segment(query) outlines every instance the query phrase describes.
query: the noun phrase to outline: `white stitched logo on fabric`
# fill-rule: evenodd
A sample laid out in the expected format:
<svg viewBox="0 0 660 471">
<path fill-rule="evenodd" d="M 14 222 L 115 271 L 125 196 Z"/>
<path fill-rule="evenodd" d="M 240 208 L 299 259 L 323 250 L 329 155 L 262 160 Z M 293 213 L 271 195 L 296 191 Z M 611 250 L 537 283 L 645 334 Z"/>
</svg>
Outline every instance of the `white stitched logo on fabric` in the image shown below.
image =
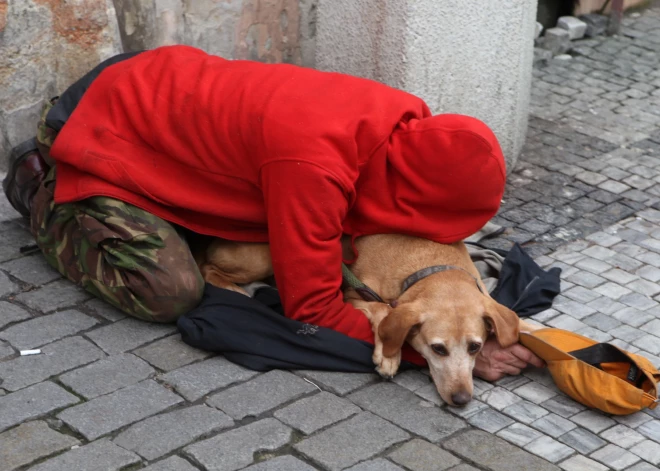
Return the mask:
<svg viewBox="0 0 660 471">
<path fill-rule="evenodd" d="M 309 324 L 303 324 L 302 328 L 297 331 L 298 336 L 299 335 L 313 335 L 317 333 L 319 329 L 318 326 Z"/>
</svg>

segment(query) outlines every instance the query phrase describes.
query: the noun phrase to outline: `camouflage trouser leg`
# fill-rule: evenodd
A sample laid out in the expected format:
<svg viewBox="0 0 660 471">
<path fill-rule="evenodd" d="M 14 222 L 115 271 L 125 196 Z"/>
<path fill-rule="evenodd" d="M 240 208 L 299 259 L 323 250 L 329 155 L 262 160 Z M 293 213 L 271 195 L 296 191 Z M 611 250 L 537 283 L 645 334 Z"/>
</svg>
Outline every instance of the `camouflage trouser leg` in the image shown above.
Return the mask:
<svg viewBox="0 0 660 471">
<path fill-rule="evenodd" d="M 75 203 L 55 204 L 53 200 L 57 169 L 53 167 L 39 189 L 32 203 L 31 228 L 37 244 L 50 264 L 70 280 L 130 315 L 146 320 L 160 322 L 171 322 L 197 305 L 202 297 L 204 282 L 184 237 L 168 222 L 134 206 L 109 197 L 93 197 Z M 41 146 L 49 148 L 53 141 L 45 142 L 41 130 L 37 135 Z"/>
</svg>

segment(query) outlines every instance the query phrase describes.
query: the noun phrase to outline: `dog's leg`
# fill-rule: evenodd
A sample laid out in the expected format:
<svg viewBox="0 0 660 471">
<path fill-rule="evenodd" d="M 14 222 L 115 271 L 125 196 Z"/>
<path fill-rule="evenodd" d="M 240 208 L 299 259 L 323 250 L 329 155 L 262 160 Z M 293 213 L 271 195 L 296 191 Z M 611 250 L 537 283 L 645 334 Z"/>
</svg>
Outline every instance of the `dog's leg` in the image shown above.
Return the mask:
<svg viewBox="0 0 660 471">
<path fill-rule="evenodd" d="M 250 295 L 243 289 L 234 283 L 226 279 L 225 275 L 218 270 L 214 265 L 207 263 L 203 263 L 200 267 L 200 271 L 204 280 L 210 284 L 219 288 L 235 291 L 246 296 Z"/>
<path fill-rule="evenodd" d="M 376 366 L 376 371 L 383 377 L 389 379 L 393 378 L 397 372 L 401 361 L 401 354 L 400 350 L 394 357 L 385 357 L 383 354 L 383 343 L 378 332 L 380 324 L 387 316 L 391 310 L 390 306 L 382 303 L 374 302 L 368 302 L 361 299 L 349 299 L 348 301 L 356 308 L 362 311 L 369 320 L 371 324 L 374 335 L 374 348 L 372 360 Z"/>
</svg>

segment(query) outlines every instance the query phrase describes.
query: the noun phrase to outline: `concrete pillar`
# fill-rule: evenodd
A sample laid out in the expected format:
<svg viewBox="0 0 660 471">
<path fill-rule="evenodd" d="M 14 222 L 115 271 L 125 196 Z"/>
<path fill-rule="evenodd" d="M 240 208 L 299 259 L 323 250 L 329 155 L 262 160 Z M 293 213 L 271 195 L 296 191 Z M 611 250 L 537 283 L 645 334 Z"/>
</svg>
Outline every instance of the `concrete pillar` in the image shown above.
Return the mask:
<svg viewBox="0 0 660 471">
<path fill-rule="evenodd" d="M 316 68 L 347 73 L 377 80 L 417 95 L 426 101 L 434 113 L 458 113 L 474 116 L 486 122 L 496 133 L 506 156 L 508 171 L 513 169 L 523 144 L 527 128 L 533 58 L 533 44 L 537 0 L 319 0 L 316 45 Z"/>
</svg>

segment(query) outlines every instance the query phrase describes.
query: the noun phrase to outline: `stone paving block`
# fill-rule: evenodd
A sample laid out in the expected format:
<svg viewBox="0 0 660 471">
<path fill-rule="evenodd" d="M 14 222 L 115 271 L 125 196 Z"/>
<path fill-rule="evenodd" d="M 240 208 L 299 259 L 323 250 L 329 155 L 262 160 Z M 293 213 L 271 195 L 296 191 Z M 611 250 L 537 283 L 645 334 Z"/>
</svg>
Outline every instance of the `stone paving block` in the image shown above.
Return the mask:
<svg viewBox="0 0 660 471">
<path fill-rule="evenodd" d="M 112 355 L 128 351 L 152 341 L 170 335 L 176 331 L 176 325 L 151 323 L 132 318 L 126 318 L 113 324 L 101 327 L 85 335 L 89 338 L 107 353 Z"/>
<path fill-rule="evenodd" d="M 648 438 L 660 443 L 660 420 L 652 420 L 654 421 L 649 421 L 638 427 L 636 430 Z"/>
<path fill-rule="evenodd" d="M 596 294 L 592 291 L 582 286 L 575 286 L 569 290 L 564 292 L 564 295 L 568 297 L 577 302 L 585 304 L 590 302 L 600 297 L 600 295 Z"/>
<path fill-rule="evenodd" d="M 399 373 L 397 373 L 393 379 L 393 382 L 413 392 L 427 385 L 432 382 L 432 379 L 428 376 L 419 371 L 413 370 L 409 370 Z"/>
<path fill-rule="evenodd" d="M 177 456 L 172 456 L 168 458 L 146 467 L 147 468 L 142 468 L 142 471 L 200 471 L 184 459 Z"/>
<path fill-rule="evenodd" d="M 147 363 L 131 354 L 120 354 L 103 359 L 85 367 L 80 368 L 60 376 L 60 382 L 78 394 L 88 399 L 103 395 L 139 382 L 147 378 L 155 372 Z"/>
<path fill-rule="evenodd" d="M 631 293 L 621 297 L 620 301 L 627 306 L 633 307 L 642 311 L 646 311 L 647 310 L 658 306 L 658 302 L 640 293 Z"/>
<path fill-rule="evenodd" d="M 595 309 L 599 312 L 604 314 L 611 315 L 623 309 L 629 308 L 629 306 L 620 303 L 604 296 L 601 297 L 587 304 L 591 307 Z"/>
<path fill-rule="evenodd" d="M 633 291 L 629 289 L 612 282 L 607 282 L 607 283 L 600 285 L 594 289 L 597 293 L 615 300 L 617 300 L 627 294 L 631 293 Z"/>
<path fill-rule="evenodd" d="M 640 327 L 641 330 L 656 336 L 660 337 L 660 319 L 655 319 L 641 326 Z"/>
<path fill-rule="evenodd" d="M 587 327 L 574 331 L 581 335 L 589 338 L 598 342 L 608 342 L 612 340 L 612 336 L 599 330 L 592 327 Z"/>
<path fill-rule="evenodd" d="M 38 355 L 20 356 L 9 361 L 0 363 L 0 377 L 3 381 L 2 385 L 6 390 L 14 391 L 42 381 L 50 377 L 105 357 L 104 353 L 90 342 L 80 337 L 71 337 L 49 344 L 41 349 L 42 353 Z"/>
<path fill-rule="evenodd" d="M 599 275 L 605 278 L 618 284 L 624 285 L 638 279 L 637 276 L 617 268 L 613 268 L 609 270 L 601 273 Z"/>
<path fill-rule="evenodd" d="M 70 471 L 74 470 L 87 471 L 95 471 L 99 470 L 110 471 L 118 471 L 128 466 L 140 463 L 140 458 L 132 452 L 123 449 L 104 439 L 102 439 L 76 449 L 71 450 L 31 468 L 30 471 Z"/>
<path fill-rule="evenodd" d="M 528 425 L 532 423 L 536 420 L 548 414 L 548 411 L 528 401 L 522 400 L 521 401 L 505 408 L 503 412 L 518 421 Z"/>
<path fill-rule="evenodd" d="M 273 415 L 278 419 L 288 425 L 308 435 L 322 428 L 347 418 L 361 411 L 358 407 L 346 400 L 324 391 L 313 396 L 301 399 L 294 403 L 282 409 L 277 410 Z"/>
<path fill-rule="evenodd" d="M 611 314 L 614 318 L 620 321 L 633 327 L 638 327 L 654 319 L 654 316 L 632 307 L 628 307 Z"/>
<path fill-rule="evenodd" d="M 0 301 L 0 329 L 14 322 L 25 320 L 32 318 L 28 311 L 16 305 L 10 303 L 6 301 Z"/>
<path fill-rule="evenodd" d="M 582 454 L 588 454 L 604 446 L 607 442 L 591 432 L 582 427 L 578 427 L 563 435 L 558 438 L 559 441 L 573 448 Z"/>
<path fill-rule="evenodd" d="M 633 341 L 632 344 L 655 355 L 660 355 L 660 338 L 647 334 Z"/>
<path fill-rule="evenodd" d="M 603 231 L 601 231 L 588 235 L 586 239 L 606 248 L 621 242 L 621 238 Z"/>
<path fill-rule="evenodd" d="M 249 416 L 256 416 L 305 394 L 315 391 L 315 387 L 302 379 L 288 372 L 279 370 L 274 370 L 258 376 L 245 383 L 229 388 L 210 397 L 206 402 L 210 405 L 219 409 L 228 414 L 235 419 L 239 420 Z"/>
<path fill-rule="evenodd" d="M 606 465 L 612 469 L 617 470 L 622 470 L 634 464 L 640 460 L 639 457 L 627 451 L 622 448 L 612 444 L 609 444 L 604 447 L 596 451 L 590 455 L 591 458 Z"/>
<path fill-rule="evenodd" d="M 363 409 L 368 410 L 391 422 L 407 430 L 432 442 L 436 442 L 467 426 L 466 423 L 426 401 L 422 401 L 411 392 L 393 383 L 381 383 L 363 389 L 350 395 L 348 399 Z"/>
<path fill-rule="evenodd" d="M 108 303 L 102 300 L 97 298 L 93 298 L 82 305 L 88 309 L 92 312 L 112 322 L 124 319 L 128 316 Z"/>
<path fill-rule="evenodd" d="M 604 415 L 602 412 L 593 410 L 586 410 L 571 417 L 571 420 L 594 433 L 599 433 L 617 424 L 614 420 Z"/>
<path fill-rule="evenodd" d="M 184 401 L 183 399 L 152 380 L 147 380 L 132 386 L 118 390 L 108 395 L 98 397 L 90 401 L 63 411 L 57 417 L 90 441 L 128 425 L 165 410 Z"/>
<path fill-rule="evenodd" d="M 607 262 L 608 259 L 610 259 L 616 255 L 616 252 L 604 247 L 594 245 L 582 251 L 582 254 L 594 258 L 598 260 Z"/>
<path fill-rule="evenodd" d="M 584 271 L 580 271 L 566 277 L 566 280 L 589 289 L 592 289 L 606 282 L 606 280 L 596 274 Z"/>
<path fill-rule="evenodd" d="M 514 390 L 517 395 L 534 403 L 539 404 L 553 397 L 558 393 L 540 384 L 534 382 L 530 382 Z"/>
<path fill-rule="evenodd" d="M 230 385 L 239 382 L 248 380 L 259 373 L 246 369 L 227 360 L 223 357 L 214 357 L 204 361 L 185 366 L 170 372 L 160 377 L 161 380 L 172 387 L 187 400 L 193 402 L 199 399 L 210 392 Z"/>
<path fill-rule="evenodd" d="M 157 341 L 144 347 L 137 349 L 133 353 L 163 371 L 171 371 L 199 360 L 205 359 L 214 355 L 213 353 L 197 349 L 188 345 L 181 340 L 181 335 L 177 334 Z"/>
<path fill-rule="evenodd" d="M 73 306 L 93 296 L 69 281 L 64 279 L 55 281 L 35 290 L 18 294 L 16 297 L 17 300 L 31 308 L 46 313 Z"/>
<path fill-rule="evenodd" d="M 80 443 L 77 439 L 57 432 L 49 428 L 45 421 L 34 421 L 32 422 L 24 423 L 13 429 L 0 434 L 0 462 L 3 470 L 10 471 L 64 450 Z"/>
<path fill-rule="evenodd" d="M 0 432 L 20 423 L 43 416 L 55 410 L 70 406 L 79 402 L 79 399 L 62 388 L 51 382 L 43 382 L 4 396 L 0 396 Z"/>
<path fill-rule="evenodd" d="M 584 37 L 588 26 L 585 22 L 575 17 L 571 16 L 563 16 L 558 18 L 557 25 L 558 27 L 564 29 L 569 32 L 569 37 L 571 40 L 580 39 Z"/>
<path fill-rule="evenodd" d="M 467 422 L 473 426 L 490 433 L 494 433 L 515 422 L 510 418 L 490 408 L 486 408 L 468 417 Z"/>
<path fill-rule="evenodd" d="M 553 463 L 556 463 L 570 456 L 574 453 L 573 449 L 547 436 L 542 436 L 531 442 L 524 447 L 528 451 Z"/>
<path fill-rule="evenodd" d="M 582 319 L 595 313 L 596 311 L 592 308 L 586 305 L 570 300 L 566 299 L 559 302 L 554 302 L 553 306 L 555 309 L 576 319 Z"/>
<path fill-rule="evenodd" d="M 20 286 L 12 281 L 4 272 L 0 271 L 0 297 L 8 295 L 20 291 Z"/>
<path fill-rule="evenodd" d="M 253 462 L 255 453 L 262 451 L 274 451 L 286 445 L 291 440 L 292 430 L 275 419 L 268 418 L 219 434 L 211 438 L 187 446 L 183 451 L 185 455 L 191 458 L 205 469 L 211 469 L 215 471 L 232 471 L 241 469 Z"/>
<path fill-rule="evenodd" d="M 0 269 L 6 270 L 14 277 L 24 282 L 37 286 L 45 284 L 56 280 L 62 277 L 59 273 L 47 263 L 45 257 L 40 253 L 36 255 L 19 258 L 0 265 Z"/>
<path fill-rule="evenodd" d="M 461 460 L 442 449 L 421 439 L 413 439 L 403 445 L 393 452 L 389 454 L 389 458 L 396 463 L 409 469 L 415 471 L 442 471 L 460 464 Z"/>
<path fill-rule="evenodd" d="M 34 244 L 34 240 L 30 233 L 20 228 L 19 226 L 13 224 L 2 232 L 2 236 L 3 242 L 0 246 L 0 261 L 2 262 L 22 257 L 19 251 L 20 247 Z"/>
<path fill-rule="evenodd" d="M 506 389 L 498 386 L 483 393 L 479 398 L 492 407 L 500 411 L 507 407 L 520 401 L 519 397 Z"/>
<path fill-rule="evenodd" d="M 368 412 L 364 412 L 311 437 L 305 439 L 293 446 L 295 449 L 306 457 L 320 464 L 331 471 L 343 469 L 382 452 L 393 445 L 409 439 L 409 434 L 388 422 Z"/>
<path fill-rule="evenodd" d="M 521 447 L 542 436 L 540 432 L 520 423 L 514 423 L 509 426 L 499 431 L 496 435 L 512 443 Z"/>
<path fill-rule="evenodd" d="M 0 341 L 0 361 L 6 360 L 7 359 L 17 354 L 17 352 L 13 349 L 9 343 L 2 341 Z"/>
<path fill-rule="evenodd" d="M 582 319 L 583 322 L 591 327 L 596 328 L 600 330 L 609 332 L 612 330 L 617 328 L 622 325 L 620 321 L 610 316 L 601 313 L 597 313 L 593 315 L 586 318 Z"/>
<path fill-rule="evenodd" d="M 650 297 L 652 297 L 660 293 L 660 289 L 657 284 L 649 281 L 645 280 L 638 279 L 626 285 L 626 288 L 630 289 L 640 294 Z"/>
<path fill-rule="evenodd" d="M 151 461 L 198 439 L 204 435 L 234 426 L 234 422 L 230 417 L 219 411 L 204 405 L 197 405 L 154 416 L 131 426 L 116 437 L 113 442 L 121 447 L 135 452 L 146 459 Z"/>
<path fill-rule="evenodd" d="M 446 404 L 441 398 L 438 393 L 435 384 L 431 383 L 431 384 L 416 390 L 414 394 L 421 398 L 440 407 Z"/>
<path fill-rule="evenodd" d="M 0 333 L 0 339 L 6 340 L 16 348 L 20 350 L 37 348 L 60 339 L 88 329 L 99 323 L 95 319 L 80 312 L 75 310 L 68 310 L 34 318 L 8 328 Z"/>
<path fill-rule="evenodd" d="M 654 465 L 660 465 L 660 444 L 650 440 L 645 440 L 630 448 L 630 452 L 640 457 L 646 461 Z"/>
<path fill-rule="evenodd" d="M 550 436 L 550 437 L 557 438 L 562 435 L 577 427 L 574 423 L 556 414 L 549 414 L 531 423 L 531 426 Z"/>
<path fill-rule="evenodd" d="M 546 324 L 552 327 L 572 331 L 576 331 L 589 326 L 580 321 L 570 316 L 564 314 L 550 320 Z"/>
<path fill-rule="evenodd" d="M 640 411 L 633 414 L 621 416 L 613 416 L 614 419 L 619 423 L 627 426 L 631 428 L 636 428 L 645 423 L 654 419 L 646 413 Z"/>
<path fill-rule="evenodd" d="M 603 465 L 581 455 L 576 455 L 562 462 L 559 466 L 565 471 L 607 471 L 608 468 Z"/>
<path fill-rule="evenodd" d="M 531 380 L 526 376 L 522 375 L 512 376 L 507 375 L 502 378 L 494 383 L 497 387 L 501 387 L 511 391 L 529 382 Z"/>
<path fill-rule="evenodd" d="M 657 471 L 657 467 L 645 462 L 640 462 L 627 469 L 626 471 Z"/>
<path fill-rule="evenodd" d="M 487 469 L 494 471 L 528 470 L 543 471 L 558 470 L 559 468 L 552 464 L 512 445 L 500 438 L 482 431 L 470 430 L 446 440 L 442 444 L 444 448 L 458 455 Z"/>
<path fill-rule="evenodd" d="M 370 373 L 353 373 L 307 370 L 301 370 L 297 372 L 302 378 L 306 378 L 318 385 L 337 395 L 343 396 L 361 387 L 379 380 L 379 375 Z"/>
<path fill-rule="evenodd" d="M 281 456 L 244 468 L 244 471 L 315 471 L 315 468 L 290 455 L 284 455 L 286 456 Z"/>
<path fill-rule="evenodd" d="M 404 469 L 396 465 L 391 462 L 381 458 L 377 458 L 377 459 L 365 461 L 361 463 L 346 469 L 343 471 L 405 471 Z"/>
<path fill-rule="evenodd" d="M 645 265 L 638 269 L 635 274 L 645 279 L 654 283 L 660 281 L 660 268 L 653 266 L 649 265 Z"/>
</svg>

